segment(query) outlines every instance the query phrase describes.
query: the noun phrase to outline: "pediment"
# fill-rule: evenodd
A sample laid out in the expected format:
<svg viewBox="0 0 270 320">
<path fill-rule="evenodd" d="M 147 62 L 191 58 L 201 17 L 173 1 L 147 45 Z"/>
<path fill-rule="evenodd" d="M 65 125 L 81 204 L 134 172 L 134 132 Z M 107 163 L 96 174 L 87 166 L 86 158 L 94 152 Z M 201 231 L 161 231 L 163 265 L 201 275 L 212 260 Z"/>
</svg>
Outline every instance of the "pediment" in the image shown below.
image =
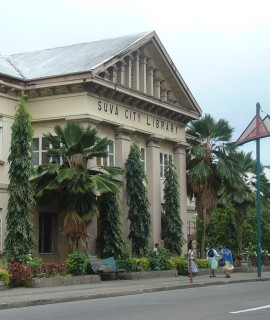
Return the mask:
<svg viewBox="0 0 270 320">
<path fill-rule="evenodd" d="M 121 83 L 117 79 L 117 75 L 121 69 L 121 64 L 124 65 L 123 72 L 126 72 L 126 68 L 129 63 L 131 64 L 131 68 L 134 68 L 134 60 L 139 57 L 140 60 L 145 59 L 147 74 L 151 68 L 153 71 L 154 77 L 153 82 L 160 81 L 160 97 L 157 98 L 180 109 L 188 110 L 197 115 L 201 115 L 201 110 L 173 62 L 169 56 L 155 32 L 150 32 L 139 40 L 104 63 L 96 67 L 93 71 L 93 76 L 103 78 L 103 79 L 115 82 L 130 90 L 130 89 L 148 95 L 150 94 L 146 91 L 141 90 L 141 87 L 134 88 L 133 83 L 129 84 L 127 82 Z M 167 98 L 163 99 L 163 95 L 164 91 Z M 134 70 L 132 69 L 133 74 L 134 76 Z M 116 74 L 113 76 L 112 72 Z"/>
</svg>

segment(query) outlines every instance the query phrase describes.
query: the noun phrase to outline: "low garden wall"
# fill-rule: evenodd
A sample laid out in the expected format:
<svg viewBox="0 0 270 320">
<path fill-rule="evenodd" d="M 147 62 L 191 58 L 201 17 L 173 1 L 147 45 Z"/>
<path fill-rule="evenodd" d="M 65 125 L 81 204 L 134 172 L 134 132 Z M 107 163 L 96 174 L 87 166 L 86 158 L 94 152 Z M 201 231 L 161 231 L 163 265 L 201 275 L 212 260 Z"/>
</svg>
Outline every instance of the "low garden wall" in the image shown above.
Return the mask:
<svg viewBox="0 0 270 320">
<path fill-rule="evenodd" d="M 61 277 L 43 278 L 34 278 L 31 287 L 37 288 L 42 287 L 64 286 L 65 285 L 74 285 L 92 283 L 96 283 L 100 282 L 102 277 L 102 280 L 115 280 L 115 274 L 105 274 L 101 277 L 98 275 L 91 275 L 77 276 L 69 277 L 65 276 Z M 162 271 L 136 272 L 126 273 L 120 273 L 118 280 L 134 280 L 154 278 L 175 277 L 179 276 L 177 270 L 164 270 Z"/>
<path fill-rule="evenodd" d="M 99 275 L 84 275 L 80 276 L 74 276 L 70 277 L 68 276 L 64 276 L 48 278 L 33 278 L 31 287 L 37 288 L 42 287 L 51 287 L 55 286 L 74 285 L 82 284 L 95 283 L 99 283 L 101 280 Z"/>
<path fill-rule="evenodd" d="M 174 270 L 169 270 L 155 271 L 141 272 L 137 272 L 123 273 L 119 274 L 119 279 L 124 280 L 136 280 L 154 278 L 175 277 L 179 276 L 178 275 L 178 273 L 176 269 Z"/>
</svg>

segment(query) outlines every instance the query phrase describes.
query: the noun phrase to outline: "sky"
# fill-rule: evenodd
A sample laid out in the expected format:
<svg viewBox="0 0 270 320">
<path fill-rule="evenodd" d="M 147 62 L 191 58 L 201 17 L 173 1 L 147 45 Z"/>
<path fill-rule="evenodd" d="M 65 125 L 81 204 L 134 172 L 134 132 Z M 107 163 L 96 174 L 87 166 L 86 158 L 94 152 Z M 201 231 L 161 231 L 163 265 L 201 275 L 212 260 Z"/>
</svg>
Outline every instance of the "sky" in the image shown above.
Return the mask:
<svg viewBox="0 0 270 320">
<path fill-rule="evenodd" d="M 164 1 L 152 0 L 45 0 L 0 0 L 1 20 L 0 54 L 6 55 L 93 41 L 147 31 L 155 31 L 202 110 L 203 114 L 209 114 L 217 120 L 222 118 L 229 121 L 230 126 L 234 128 L 233 139 L 236 141 L 256 115 L 256 102 L 260 103 L 262 120 L 270 111 L 270 0 L 228 0 L 224 1 L 212 0 L 168 0 Z M 270 165 L 270 137 L 260 139 L 260 159 L 263 165 Z M 256 160 L 256 144 L 253 140 L 239 149 L 251 153 Z"/>
</svg>

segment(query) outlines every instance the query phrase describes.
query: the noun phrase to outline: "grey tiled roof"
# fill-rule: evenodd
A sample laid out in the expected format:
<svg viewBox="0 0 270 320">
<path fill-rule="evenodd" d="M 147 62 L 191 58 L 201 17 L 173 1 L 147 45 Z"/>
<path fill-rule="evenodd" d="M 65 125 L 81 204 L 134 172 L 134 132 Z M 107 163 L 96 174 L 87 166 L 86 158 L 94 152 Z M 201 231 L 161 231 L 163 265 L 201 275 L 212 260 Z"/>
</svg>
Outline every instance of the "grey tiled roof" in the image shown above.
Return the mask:
<svg viewBox="0 0 270 320">
<path fill-rule="evenodd" d="M 147 32 L 146 32 L 98 41 L 67 46 L 50 49 L 11 55 L 6 57 L 0 56 L 0 72 L 12 76 L 22 78 L 26 80 L 30 80 L 40 78 L 65 75 L 89 71 L 94 69 L 116 55 L 148 34 Z"/>
</svg>

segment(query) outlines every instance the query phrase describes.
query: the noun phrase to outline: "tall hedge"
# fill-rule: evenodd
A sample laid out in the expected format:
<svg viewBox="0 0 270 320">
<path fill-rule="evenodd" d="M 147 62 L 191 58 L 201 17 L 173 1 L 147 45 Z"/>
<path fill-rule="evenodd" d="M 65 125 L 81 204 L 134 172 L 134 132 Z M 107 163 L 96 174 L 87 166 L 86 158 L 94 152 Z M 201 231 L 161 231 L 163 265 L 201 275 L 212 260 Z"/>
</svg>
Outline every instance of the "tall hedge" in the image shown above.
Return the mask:
<svg viewBox="0 0 270 320">
<path fill-rule="evenodd" d="M 141 153 L 140 148 L 137 143 L 133 143 L 131 146 L 130 152 L 127 160 L 125 164 L 126 174 L 125 173 L 126 183 L 126 193 L 128 209 L 128 218 L 130 222 L 130 226 L 129 239 L 131 239 L 132 254 L 136 256 L 141 256 L 145 254 L 148 248 L 148 242 L 150 235 L 150 223 L 149 202 L 147 194 L 146 183 L 146 177 L 143 165 L 141 161 Z"/>
<path fill-rule="evenodd" d="M 113 256 L 117 259 L 121 258 L 125 252 L 127 248 L 127 246 L 124 240 L 121 228 L 121 222 L 120 217 L 121 213 L 119 207 L 117 195 L 112 193 L 106 193 L 101 196 L 99 207 L 99 213 L 100 231 L 98 236 L 96 240 L 96 252 L 101 258 L 105 258 Z"/>
<path fill-rule="evenodd" d="M 181 255 L 182 251 L 182 247 L 185 241 L 184 236 L 182 231 L 183 225 L 180 215 L 180 207 L 179 192 L 178 194 L 179 187 L 178 178 L 172 161 L 172 157 L 170 155 L 166 166 L 164 186 L 164 229 L 163 233 L 164 241 L 164 247 L 171 251 L 172 253 L 176 254 Z"/>
<path fill-rule="evenodd" d="M 31 161 L 31 143 L 33 135 L 33 129 L 31 125 L 30 116 L 27 110 L 27 103 L 24 95 L 22 95 L 19 100 L 14 119 L 14 122 L 11 128 L 12 129 L 10 153 L 8 158 L 9 168 L 9 188 L 8 186 L 9 197 L 7 211 L 7 218 L 6 237 L 4 243 L 4 256 L 7 260 L 11 258 L 20 259 L 18 258 L 22 255 L 31 253 L 36 249 L 32 237 L 32 225 L 30 221 L 31 212 L 29 205 L 33 200 L 33 195 L 30 184 L 29 179 L 33 172 Z"/>
</svg>

